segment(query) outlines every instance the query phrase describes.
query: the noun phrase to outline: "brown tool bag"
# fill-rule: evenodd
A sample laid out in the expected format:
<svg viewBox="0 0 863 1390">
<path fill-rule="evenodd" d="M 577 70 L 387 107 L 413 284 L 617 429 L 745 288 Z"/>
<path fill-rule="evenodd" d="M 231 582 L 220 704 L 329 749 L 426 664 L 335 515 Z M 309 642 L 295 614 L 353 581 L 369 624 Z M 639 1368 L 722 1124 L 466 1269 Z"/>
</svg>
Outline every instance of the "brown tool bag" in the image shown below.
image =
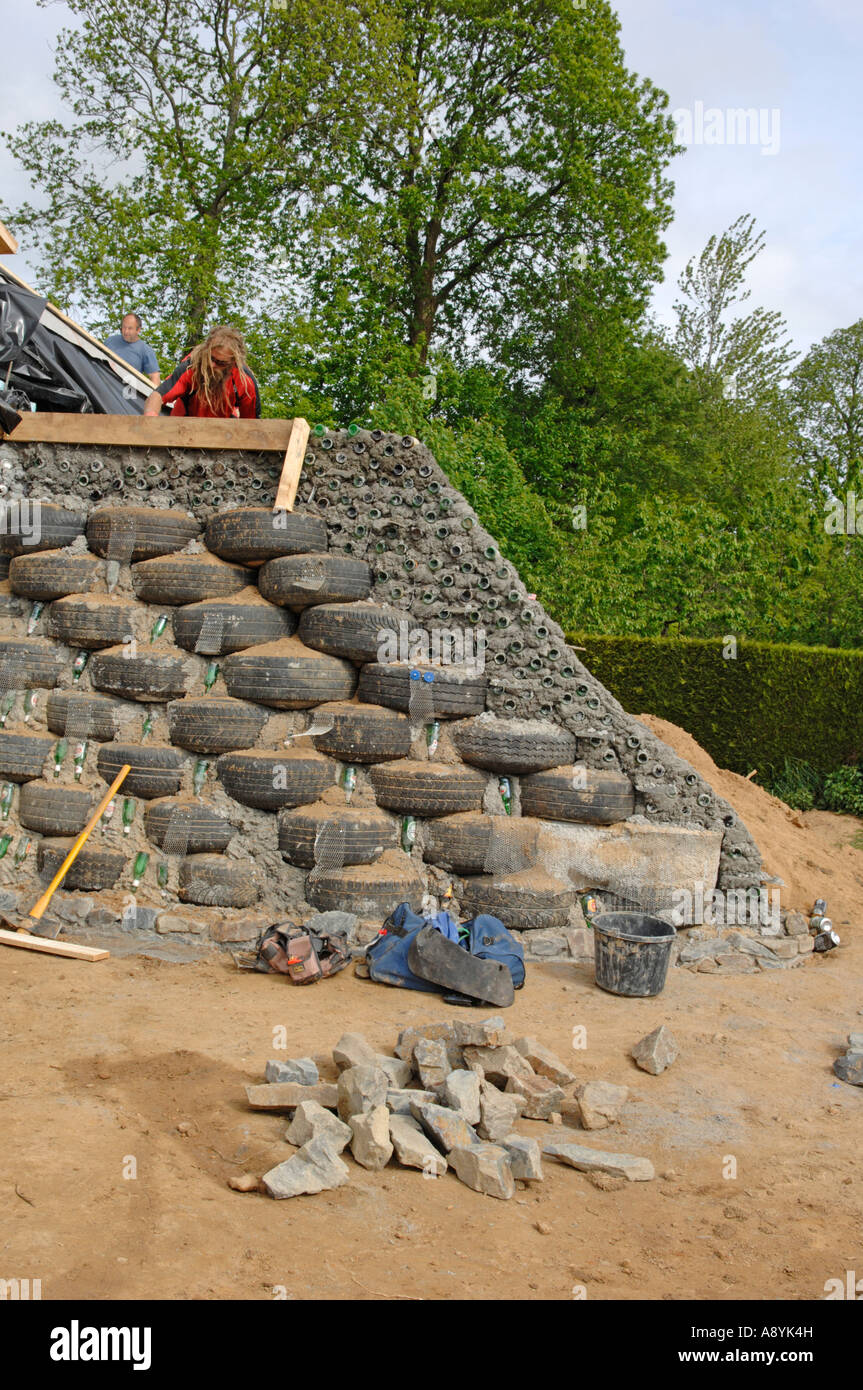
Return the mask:
<svg viewBox="0 0 863 1390">
<path fill-rule="evenodd" d="M 350 963 L 350 955 L 346 936 L 336 933 L 318 934 L 308 932 L 302 927 L 290 922 L 274 924 L 263 933 L 257 944 L 256 969 L 267 974 L 273 972 L 287 975 L 293 983 L 302 985 L 314 983 L 335 974 Z"/>
</svg>

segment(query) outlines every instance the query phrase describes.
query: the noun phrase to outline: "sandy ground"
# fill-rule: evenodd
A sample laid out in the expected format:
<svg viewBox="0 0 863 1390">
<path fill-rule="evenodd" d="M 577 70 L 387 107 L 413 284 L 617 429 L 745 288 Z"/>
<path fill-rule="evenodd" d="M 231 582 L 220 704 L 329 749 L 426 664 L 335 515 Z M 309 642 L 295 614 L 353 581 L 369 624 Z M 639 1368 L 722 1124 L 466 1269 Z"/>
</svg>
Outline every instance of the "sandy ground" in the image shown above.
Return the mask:
<svg viewBox="0 0 863 1390">
<path fill-rule="evenodd" d="M 97 965 L 63 961 L 11 949 L 0 951 L 4 1011 L 0 1032 L 0 1278 L 40 1278 L 43 1299 L 571 1299 L 582 1287 L 589 1299 L 820 1299 L 827 1280 L 863 1269 L 863 1090 L 838 1083 L 830 1068 L 850 1029 L 863 1029 L 863 851 L 850 845 L 862 823 L 815 812 L 799 817 L 744 779 L 713 769 L 709 779 L 733 804 L 762 845 L 769 869 L 786 880 L 785 905 L 804 906 L 822 892 L 844 940 L 841 949 L 790 971 L 722 978 L 673 970 L 664 994 L 655 1000 L 621 1000 L 596 990 L 590 966 L 535 965 L 506 1022 L 567 1056 L 579 1079 L 606 1079 L 632 1088 L 621 1124 L 592 1134 L 522 1121 L 521 1131 L 649 1156 L 656 1166 L 657 1180 L 601 1191 L 583 1175 L 546 1159 L 545 1180 L 504 1203 L 475 1194 L 449 1174 L 437 1180 L 394 1167 L 373 1174 L 354 1165 L 346 1188 L 282 1203 L 228 1189 L 227 1178 L 246 1171 L 258 1174 L 289 1155 L 283 1119 L 246 1110 L 243 1085 L 260 1079 L 270 1056 L 326 1054 L 344 1030 L 362 1031 L 380 1051 L 391 1051 L 400 1029 L 417 1021 L 465 1016 L 434 998 L 386 989 L 346 973 L 306 990 L 279 978 L 237 972 L 228 956 L 208 954 L 187 961 L 115 954 Z M 631 1045 L 661 1022 L 670 1025 L 682 1048 L 677 1063 L 659 1078 L 640 1072 L 628 1056 Z M 703 771 L 710 760 L 674 726 L 645 721 Z M 586 1028 L 586 1048 L 572 1049 L 574 1027 Z M 287 1052 L 274 1048 L 274 1031 L 284 1027 Z"/>
</svg>

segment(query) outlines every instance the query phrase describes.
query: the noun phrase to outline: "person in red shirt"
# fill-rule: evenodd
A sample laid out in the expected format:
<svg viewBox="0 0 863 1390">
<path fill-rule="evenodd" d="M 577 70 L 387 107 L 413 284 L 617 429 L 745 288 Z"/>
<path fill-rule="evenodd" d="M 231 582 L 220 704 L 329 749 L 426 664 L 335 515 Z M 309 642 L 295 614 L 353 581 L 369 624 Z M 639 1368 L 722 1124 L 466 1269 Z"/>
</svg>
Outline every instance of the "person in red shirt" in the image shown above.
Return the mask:
<svg viewBox="0 0 863 1390">
<path fill-rule="evenodd" d="M 146 401 L 143 414 L 154 416 L 159 415 L 165 405 L 172 405 L 171 414 L 213 418 L 258 418 L 261 413 L 259 393 L 255 379 L 247 367 L 245 342 L 241 334 L 231 326 L 218 326 L 211 330 L 204 341 L 192 350 Z"/>
</svg>

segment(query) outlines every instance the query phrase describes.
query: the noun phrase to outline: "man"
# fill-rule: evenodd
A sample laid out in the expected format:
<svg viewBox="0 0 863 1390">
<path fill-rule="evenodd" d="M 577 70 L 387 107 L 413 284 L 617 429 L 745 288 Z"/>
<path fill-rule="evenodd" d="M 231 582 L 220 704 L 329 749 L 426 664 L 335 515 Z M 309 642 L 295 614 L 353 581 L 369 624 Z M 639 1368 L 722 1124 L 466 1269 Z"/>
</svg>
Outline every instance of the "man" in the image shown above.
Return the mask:
<svg viewBox="0 0 863 1390">
<path fill-rule="evenodd" d="M 242 335 L 229 325 L 212 328 L 205 340 L 183 359 L 174 371 L 146 401 L 144 415 L 158 416 L 164 405 L 173 404 L 172 414 L 214 418 L 259 418 L 261 411 L 257 382 L 246 366 L 246 349 Z"/>
<path fill-rule="evenodd" d="M 106 345 L 126 362 L 144 375 L 148 375 L 154 387 L 158 387 L 161 379 L 157 360 L 154 351 L 140 336 L 142 321 L 137 314 L 129 313 L 124 316 L 121 323 L 121 333 L 113 335 L 107 339 Z"/>
</svg>

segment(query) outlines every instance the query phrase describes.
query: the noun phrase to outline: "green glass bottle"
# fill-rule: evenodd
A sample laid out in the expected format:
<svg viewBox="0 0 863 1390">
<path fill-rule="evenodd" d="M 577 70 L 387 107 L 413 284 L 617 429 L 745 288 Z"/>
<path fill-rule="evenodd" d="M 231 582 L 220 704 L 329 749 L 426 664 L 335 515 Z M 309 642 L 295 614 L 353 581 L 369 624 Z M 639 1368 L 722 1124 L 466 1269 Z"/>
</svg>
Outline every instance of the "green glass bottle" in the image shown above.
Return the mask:
<svg viewBox="0 0 863 1390">
<path fill-rule="evenodd" d="M 32 715 L 38 703 L 38 691 L 29 689 L 25 692 L 23 705 L 24 709 L 24 724 L 29 723 Z"/>
<path fill-rule="evenodd" d="M 16 691 L 7 691 L 0 703 L 0 727 L 5 727 L 9 715 L 15 703 L 17 695 Z"/>
<path fill-rule="evenodd" d="M 45 601 L 36 601 L 32 606 L 28 619 L 27 627 L 26 631 L 28 636 L 33 634 L 45 607 Z"/>
<path fill-rule="evenodd" d="M 5 833 L 0 839 L 0 860 L 5 856 L 12 841 L 12 837 Z"/>
<path fill-rule="evenodd" d="M 414 845 L 416 838 L 416 819 L 412 816 L 406 816 L 402 818 L 401 827 L 401 847 L 405 853 L 410 854 Z"/>
<path fill-rule="evenodd" d="M 13 803 L 14 793 L 14 785 L 11 781 L 4 784 L 2 794 L 0 797 L 0 820 L 4 821 L 8 820 L 9 814 Z"/>
<path fill-rule="evenodd" d="M 509 777 L 501 776 L 498 780 L 498 788 L 507 816 L 512 815 L 512 787 Z"/>
<path fill-rule="evenodd" d="M 54 778 L 59 778 L 61 767 L 68 751 L 68 740 L 64 737 L 56 744 L 53 757 L 54 767 Z"/>
<path fill-rule="evenodd" d="M 85 740 L 77 745 L 74 756 L 74 780 L 79 781 L 82 775 L 88 749 L 88 741 Z"/>
<path fill-rule="evenodd" d="M 345 793 L 345 801 L 349 804 L 356 786 L 356 767 L 352 765 L 347 765 L 344 770 L 342 777 L 342 783 Z"/>
<path fill-rule="evenodd" d="M 195 796 L 200 796 L 206 781 L 207 773 L 209 766 L 209 760 L 200 758 L 196 761 L 193 772 L 193 791 Z"/>
<path fill-rule="evenodd" d="M 159 862 L 157 873 L 157 880 L 160 888 L 166 888 L 168 880 L 169 866 L 168 861 L 164 859 Z"/>
<path fill-rule="evenodd" d="M 132 887 L 136 888 L 139 884 L 149 862 L 150 854 L 144 851 L 139 851 L 135 859 L 133 869 Z"/>
<path fill-rule="evenodd" d="M 105 834 L 109 829 L 110 823 L 116 808 L 116 799 L 112 798 L 102 815 L 100 823 L 102 833 Z"/>
<path fill-rule="evenodd" d="M 86 667 L 91 655 L 90 651 L 82 649 L 78 651 L 74 661 L 72 670 L 73 674 L 73 682 L 77 683 Z"/>
<path fill-rule="evenodd" d="M 150 634 L 150 642 L 152 643 L 156 641 L 164 631 L 168 621 L 168 614 L 160 614 L 153 624 Z"/>
<path fill-rule="evenodd" d="M 440 730 L 441 726 L 439 721 L 435 720 L 426 728 L 427 747 L 430 758 L 433 757 L 439 745 Z"/>
<path fill-rule="evenodd" d="M 131 826 L 135 818 L 136 810 L 136 803 L 134 799 L 126 797 L 123 802 L 122 813 L 123 835 L 129 835 Z"/>
<path fill-rule="evenodd" d="M 596 899 L 591 893 L 585 893 L 580 898 L 580 903 L 585 921 L 590 928 L 594 925 L 592 919 L 599 911 L 599 907 Z"/>
<path fill-rule="evenodd" d="M 24 860 L 28 853 L 32 843 L 31 838 L 22 836 L 16 849 L 14 857 L 14 861 L 16 865 L 20 865 Z"/>
<path fill-rule="evenodd" d="M 214 660 L 209 662 L 205 675 L 204 682 L 205 692 L 209 692 L 216 681 L 220 673 L 220 665 Z"/>
<path fill-rule="evenodd" d="M 152 730 L 153 724 L 153 717 L 152 713 L 148 711 L 143 720 L 142 725 L 142 734 L 141 732 L 142 741 L 148 737 Z"/>
</svg>

